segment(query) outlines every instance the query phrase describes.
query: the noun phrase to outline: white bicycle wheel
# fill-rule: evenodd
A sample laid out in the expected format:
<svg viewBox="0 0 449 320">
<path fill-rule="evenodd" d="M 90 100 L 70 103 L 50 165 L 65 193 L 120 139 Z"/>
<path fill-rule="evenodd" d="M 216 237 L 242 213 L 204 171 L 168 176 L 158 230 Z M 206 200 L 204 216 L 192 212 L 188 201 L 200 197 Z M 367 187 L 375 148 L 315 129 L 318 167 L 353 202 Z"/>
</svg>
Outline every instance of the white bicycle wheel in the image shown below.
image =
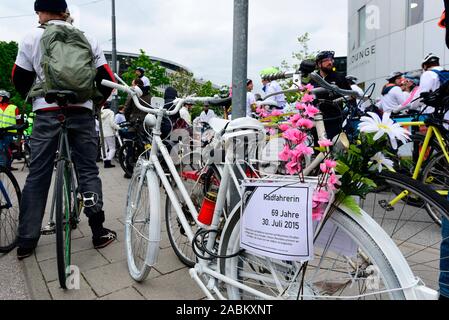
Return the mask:
<svg viewBox="0 0 449 320">
<path fill-rule="evenodd" d="M 315 259 L 307 264 L 294 263 L 259 257 L 245 251 L 232 258 L 222 259 L 220 269 L 224 275 L 275 299 L 303 300 L 328 299 L 391 299 L 400 300 L 405 299 L 405 292 L 399 288 L 404 288 L 404 277 L 409 280 L 408 285 L 415 281 L 411 272 L 401 259 L 392 258 L 391 251 L 387 255 L 381 245 L 385 239 L 375 239 L 383 234 L 378 229 L 369 231 L 354 219 L 339 208 L 335 210 L 327 223 L 332 223 L 332 230 L 322 246 L 315 244 Z M 222 241 L 221 254 L 229 256 L 238 253 L 240 249 L 240 214 L 232 216 Z M 260 298 L 227 283 L 226 287 L 228 298 L 232 300 L 251 300 Z M 339 252 L 337 245 L 343 236 L 351 240 L 355 248 L 354 255 Z M 368 216 L 368 224 L 376 225 Z"/>
<path fill-rule="evenodd" d="M 150 233 L 156 230 L 151 224 L 157 222 L 154 215 L 159 214 L 160 206 L 160 192 L 158 186 L 157 177 L 154 172 L 149 171 L 146 175 L 142 176 L 136 173 L 132 178 L 128 192 L 126 212 L 125 234 L 126 244 L 126 251 L 129 271 L 130 275 L 135 281 L 140 282 L 144 281 L 147 277 L 151 269 L 150 260 L 157 256 L 159 248 L 159 242 L 154 242 L 150 239 L 156 235 Z M 142 186 L 139 190 L 140 183 L 143 178 Z M 159 222 L 159 231 L 160 229 L 160 220 Z M 160 238 L 160 230 L 159 232 L 159 240 Z"/>
</svg>

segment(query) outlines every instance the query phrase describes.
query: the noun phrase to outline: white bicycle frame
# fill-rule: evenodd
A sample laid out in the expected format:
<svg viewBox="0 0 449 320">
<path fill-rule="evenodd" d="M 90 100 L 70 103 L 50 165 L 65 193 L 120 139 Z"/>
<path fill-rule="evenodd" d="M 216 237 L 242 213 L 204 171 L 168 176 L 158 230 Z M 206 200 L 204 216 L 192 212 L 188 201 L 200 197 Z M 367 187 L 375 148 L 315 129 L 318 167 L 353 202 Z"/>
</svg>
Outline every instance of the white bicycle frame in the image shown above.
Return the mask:
<svg viewBox="0 0 449 320">
<path fill-rule="evenodd" d="M 148 183 L 158 185 L 158 176 L 163 185 L 189 241 L 193 242 L 195 235 L 181 207 L 177 196 L 164 171 L 158 158 L 158 152 L 160 151 L 188 209 L 192 219 L 197 225 L 206 230 L 217 230 L 226 201 L 231 180 L 238 189 L 239 183 L 231 164 L 227 161 L 224 166 L 214 214 L 211 226 L 203 225 L 198 219 L 198 212 L 193 203 L 188 192 L 185 187 L 161 138 L 161 125 L 163 117 L 177 114 L 185 102 L 192 104 L 210 102 L 212 98 L 192 98 L 175 100 L 176 108 L 172 111 L 164 110 L 162 105 L 155 109 L 147 108 L 141 105 L 135 91 L 128 87 L 104 80 L 103 85 L 129 93 L 132 97 L 135 104 L 140 110 L 156 116 L 156 124 L 153 130 L 153 146 L 151 150 L 149 160 L 139 159 L 139 165 L 135 168 L 140 168 L 140 172 L 134 173 L 147 177 Z M 436 299 L 439 293 L 419 285 L 404 257 L 393 241 L 375 221 L 367 213 L 358 214 L 343 206 L 345 213 L 368 231 L 376 241 L 389 261 L 394 261 L 401 286 L 398 290 L 402 290 L 406 298 L 411 300 L 426 299 Z M 226 300 L 218 288 L 218 280 L 252 294 L 262 299 L 272 299 L 274 298 L 225 276 L 213 268 L 210 261 L 199 259 L 199 261 L 189 273 L 209 299 L 214 300 L 213 292 L 220 299 Z M 149 266 L 154 266 L 157 261 L 161 236 L 160 194 L 152 194 L 150 201 L 154 201 L 154 212 L 150 212 L 150 234 L 148 252 L 145 263 Z M 318 116 L 316 124 L 320 137 L 325 137 L 324 123 Z M 217 236 L 212 231 L 207 242 L 207 249 L 212 251 Z M 208 275 L 208 282 L 206 286 L 200 277 L 202 275 Z M 308 169 L 312 171 L 312 166 L 317 166 L 322 160 L 315 160 Z M 143 186 L 143 178 L 139 184 L 139 191 Z M 140 192 L 135 192 L 136 196 L 139 197 Z M 233 212 L 234 215 L 240 212 Z"/>
</svg>

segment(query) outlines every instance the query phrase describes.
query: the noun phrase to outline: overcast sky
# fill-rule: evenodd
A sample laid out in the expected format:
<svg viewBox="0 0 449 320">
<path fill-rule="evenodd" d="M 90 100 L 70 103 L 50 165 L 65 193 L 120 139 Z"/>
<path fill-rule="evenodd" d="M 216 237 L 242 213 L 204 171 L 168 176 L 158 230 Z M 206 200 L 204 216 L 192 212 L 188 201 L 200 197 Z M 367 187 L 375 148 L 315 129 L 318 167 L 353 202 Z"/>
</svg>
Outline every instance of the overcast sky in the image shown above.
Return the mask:
<svg viewBox="0 0 449 320">
<path fill-rule="evenodd" d="M 117 47 L 119 51 L 136 52 L 141 48 L 150 55 L 174 61 L 187 67 L 199 78 L 210 80 L 219 85 L 230 84 L 232 76 L 233 0 L 116 0 L 117 30 Z M 311 35 L 310 50 L 333 49 L 339 55 L 346 55 L 347 49 L 348 0 L 249 0 L 250 9 L 249 20 L 248 76 L 259 82 L 258 74 L 263 68 L 280 65 L 282 60 L 290 60 L 293 51 L 298 51 L 297 37 L 308 31 Z M 104 50 L 111 50 L 111 0 L 67 0 L 80 28 L 98 39 Z M 33 0 L 0 0 L 0 41 L 19 41 L 29 30 L 37 25 L 37 17 L 34 13 Z M 28 16 L 11 18 L 23 15 Z"/>
</svg>

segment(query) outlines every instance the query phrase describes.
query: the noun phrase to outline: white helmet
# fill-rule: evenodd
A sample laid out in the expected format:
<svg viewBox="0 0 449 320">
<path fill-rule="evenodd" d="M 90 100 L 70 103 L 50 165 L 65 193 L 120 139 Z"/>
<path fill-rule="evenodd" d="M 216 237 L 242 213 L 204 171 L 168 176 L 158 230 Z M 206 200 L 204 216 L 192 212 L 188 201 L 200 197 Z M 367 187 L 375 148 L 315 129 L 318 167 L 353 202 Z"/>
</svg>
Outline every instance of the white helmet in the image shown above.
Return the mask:
<svg viewBox="0 0 449 320">
<path fill-rule="evenodd" d="M 5 90 L 0 90 L 0 96 L 2 97 L 6 97 L 8 100 L 10 97 L 10 93 Z"/>
<path fill-rule="evenodd" d="M 422 66 L 424 67 L 424 65 L 432 63 L 439 63 L 440 59 L 438 56 L 432 53 L 429 53 L 424 59 L 422 62 Z"/>
</svg>

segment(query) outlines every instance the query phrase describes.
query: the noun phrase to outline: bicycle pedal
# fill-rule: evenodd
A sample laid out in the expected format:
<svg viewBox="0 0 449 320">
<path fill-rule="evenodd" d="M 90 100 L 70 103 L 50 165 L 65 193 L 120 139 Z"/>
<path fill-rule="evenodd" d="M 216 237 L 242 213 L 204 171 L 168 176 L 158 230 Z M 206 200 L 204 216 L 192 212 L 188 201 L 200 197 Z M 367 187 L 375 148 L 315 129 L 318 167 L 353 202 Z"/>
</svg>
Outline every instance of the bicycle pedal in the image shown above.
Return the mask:
<svg viewBox="0 0 449 320">
<path fill-rule="evenodd" d="M 41 229 L 41 235 L 47 236 L 52 235 L 54 235 L 56 232 L 56 226 L 54 225 L 49 225 Z"/>
<path fill-rule="evenodd" d="M 380 202 L 379 200 L 379 205 L 385 210 L 388 212 L 390 212 L 394 211 L 394 207 L 389 204 L 386 200 L 381 200 Z"/>
</svg>

